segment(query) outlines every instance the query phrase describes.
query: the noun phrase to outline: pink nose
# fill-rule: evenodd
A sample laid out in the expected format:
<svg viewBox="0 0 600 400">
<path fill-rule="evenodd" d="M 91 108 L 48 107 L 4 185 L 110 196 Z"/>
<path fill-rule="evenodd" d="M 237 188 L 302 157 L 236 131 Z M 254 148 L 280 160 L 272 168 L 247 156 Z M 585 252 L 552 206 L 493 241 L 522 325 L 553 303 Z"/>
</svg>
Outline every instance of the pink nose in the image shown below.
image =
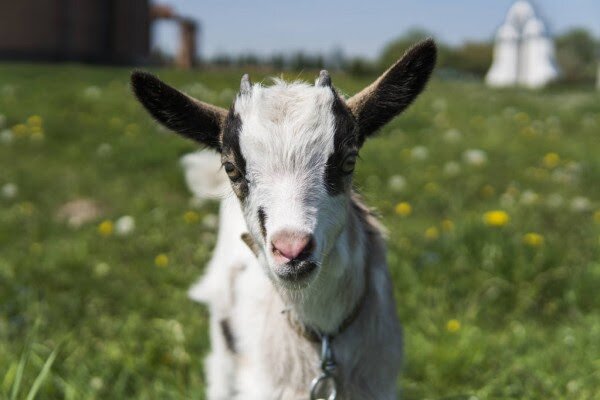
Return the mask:
<svg viewBox="0 0 600 400">
<path fill-rule="evenodd" d="M 314 239 L 312 235 L 300 232 L 287 231 L 286 230 L 275 233 L 272 239 L 272 253 L 275 261 L 281 264 L 289 262 L 293 260 L 301 260 L 309 257 L 314 247 Z"/>
</svg>

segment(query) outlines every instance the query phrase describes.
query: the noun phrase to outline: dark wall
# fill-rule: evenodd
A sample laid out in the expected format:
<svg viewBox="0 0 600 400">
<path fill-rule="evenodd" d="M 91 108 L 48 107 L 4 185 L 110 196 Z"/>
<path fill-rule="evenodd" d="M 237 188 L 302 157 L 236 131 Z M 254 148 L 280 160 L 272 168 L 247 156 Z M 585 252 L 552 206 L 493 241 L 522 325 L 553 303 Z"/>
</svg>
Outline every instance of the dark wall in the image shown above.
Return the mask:
<svg viewBox="0 0 600 400">
<path fill-rule="evenodd" d="M 59 61 L 74 61 L 104 63 L 143 63 L 148 59 L 150 43 L 150 21 L 148 0 L 0 0 L 0 59 Z"/>
</svg>

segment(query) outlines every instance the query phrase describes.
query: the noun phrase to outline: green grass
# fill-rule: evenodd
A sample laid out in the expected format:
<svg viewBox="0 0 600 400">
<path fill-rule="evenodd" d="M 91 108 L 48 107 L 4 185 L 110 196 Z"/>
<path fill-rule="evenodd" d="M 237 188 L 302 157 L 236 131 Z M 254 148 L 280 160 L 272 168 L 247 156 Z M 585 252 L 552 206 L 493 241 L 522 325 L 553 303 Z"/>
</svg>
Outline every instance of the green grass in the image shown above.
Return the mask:
<svg viewBox="0 0 600 400">
<path fill-rule="evenodd" d="M 595 399 L 600 393 L 600 213 L 600 147 L 600 95 L 596 92 L 561 88 L 541 92 L 493 91 L 477 83 L 433 82 L 430 88 L 404 116 L 396 120 L 363 148 L 355 182 L 370 204 L 378 208 L 389 231 L 389 257 L 399 312 L 405 327 L 406 363 L 399 385 L 406 399 L 509 399 Z M 5 125 L 16 134 L 11 143 L 0 142 L 0 188 L 11 182 L 19 188 L 15 197 L 0 195 L 0 398 L 45 398 L 85 399 L 118 398 L 161 399 L 204 398 L 202 359 L 208 350 L 207 311 L 186 298 L 186 289 L 201 274 L 215 240 L 215 230 L 209 223 L 217 204 L 192 205 L 176 160 L 195 146 L 158 129 L 132 98 L 127 87 L 128 70 L 64 66 L 1 65 L 0 70 L 0 113 L 6 117 Z M 241 73 L 161 71 L 160 77 L 207 101 L 229 105 Z M 67 201 L 83 198 L 95 200 L 102 214 L 79 228 L 71 228 L 56 215 Z M 115 221 L 124 214 L 135 217 L 136 229 L 130 236 L 100 235 L 98 227 L 103 220 Z M 489 210 L 504 210 L 511 219 L 504 227 L 487 226 L 482 217 Z M 334 83 L 349 94 L 367 83 L 334 73 Z M 477 167 L 464 160 L 466 149 L 484 150 L 487 161 Z M 536 247 L 524 243 L 523 235 L 532 232 L 542 235 L 544 243 Z M 399 202 L 408 202 L 413 212 L 403 217 L 394 211 Z M 167 267 L 157 267 L 154 258 L 161 253 L 168 257 Z M 389 186 L 390 176 L 399 182 L 403 188 Z"/>
</svg>

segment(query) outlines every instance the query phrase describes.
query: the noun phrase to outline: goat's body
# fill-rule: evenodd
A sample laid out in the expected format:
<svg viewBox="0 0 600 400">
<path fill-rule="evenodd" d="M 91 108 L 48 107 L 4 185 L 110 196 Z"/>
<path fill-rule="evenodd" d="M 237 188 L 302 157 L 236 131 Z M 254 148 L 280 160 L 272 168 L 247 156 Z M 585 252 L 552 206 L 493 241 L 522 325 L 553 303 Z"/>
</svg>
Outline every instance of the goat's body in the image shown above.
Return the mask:
<svg viewBox="0 0 600 400">
<path fill-rule="evenodd" d="M 332 343 L 338 365 L 340 393 L 338 399 L 396 399 L 396 380 L 401 362 L 401 330 L 397 319 L 390 278 L 385 261 L 384 243 L 380 232 L 374 220 L 355 198 L 348 205 L 349 229 L 358 248 L 350 249 L 345 242 L 336 247 L 329 262 L 341 262 L 349 256 L 358 256 L 362 265 L 353 276 L 342 277 L 328 299 L 316 299 L 315 307 L 311 307 L 309 299 L 294 299 L 284 295 L 268 278 L 260 262 L 239 237 L 247 230 L 239 202 L 231 194 L 221 201 L 219 235 L 213 257 L 203 278 L 190 291 L 191 298 L 208 304 L 211 314 L 210 330 L 212 350 L 206 361 L 206 371 L 208 379 L 208 396 L 209 400 L 234 399 L 265 400 L 274 399 L 308 399 L 309 382 L 320 373 L 320 344 L 309 341 L 293 327 L 294 318 L 302 313 L 306 318 L 339 320 L 345 317 L 345 309 L 354 307 L 368 283 L 367 294 L 356 318 Z M 338 302 L 338 308 L 319 302 Z M 326 315 L 330 312 L 342 315 Z"/>
</svg>

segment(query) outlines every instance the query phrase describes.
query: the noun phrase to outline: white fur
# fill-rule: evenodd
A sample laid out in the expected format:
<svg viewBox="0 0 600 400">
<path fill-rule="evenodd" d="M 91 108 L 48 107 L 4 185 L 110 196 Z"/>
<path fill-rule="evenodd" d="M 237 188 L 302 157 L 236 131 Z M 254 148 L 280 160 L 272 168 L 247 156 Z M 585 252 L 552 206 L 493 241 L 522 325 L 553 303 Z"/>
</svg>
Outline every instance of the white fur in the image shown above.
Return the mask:
<svg viewBox="0 0 600 400">
<path fill-rule="evenodd" d="M 396 399 L 395 380 L 400 366 L 401 336 L 380 234 L 368 234 L 349 194 L 331 196 L 323 183 L 326 163 L 334 148 L 334 118 L 331 109 L 334 94 L 330 88 L 278 81 L 272 87 L 253 86 L 251 91 L 238 97 L 234 106 L 241 119 L 240 146 L 246 161 L 249 194 L 242 208 L 229 187 L 221 204 L 218 240 L 212 259 L 202 280 L 190 289 L 190 298 L 208 304 L 210 309 L 212 350 L 206 361 L 209 400 L 234 399 L 244 400 L 307 399 L 310 380 L 319 373 L 319 347 L 298 334 L 292 327 L 288 313 L 300 323 L 326 332 L 335 330 L 355 307 L 365 289 L 368 294 L 357 318 L 344 333 L 334 340 L 334 350 L 341 369 L 342 399 Z M 314 256 L 318 269 L 311 281 L 299 288 L 279 280 L 269 246 L 272 235 L 283 229 L 314 234 L 316 245 Z M 204 169 L 203 163 L 191 162 L 183 162 L 191 189 L 195 194 L 212 193 L 226 177 L 224 173 Z M 236 344 L 236 355 L 227 349 L 219 324 L 224 317 L 230 321 Z M 257 258 L 239 238 L 248 231 L 261 250 Z M 262 237 L 257 211 L 260 206 L 266 211 L 266 240 Z"/>
</svg>

